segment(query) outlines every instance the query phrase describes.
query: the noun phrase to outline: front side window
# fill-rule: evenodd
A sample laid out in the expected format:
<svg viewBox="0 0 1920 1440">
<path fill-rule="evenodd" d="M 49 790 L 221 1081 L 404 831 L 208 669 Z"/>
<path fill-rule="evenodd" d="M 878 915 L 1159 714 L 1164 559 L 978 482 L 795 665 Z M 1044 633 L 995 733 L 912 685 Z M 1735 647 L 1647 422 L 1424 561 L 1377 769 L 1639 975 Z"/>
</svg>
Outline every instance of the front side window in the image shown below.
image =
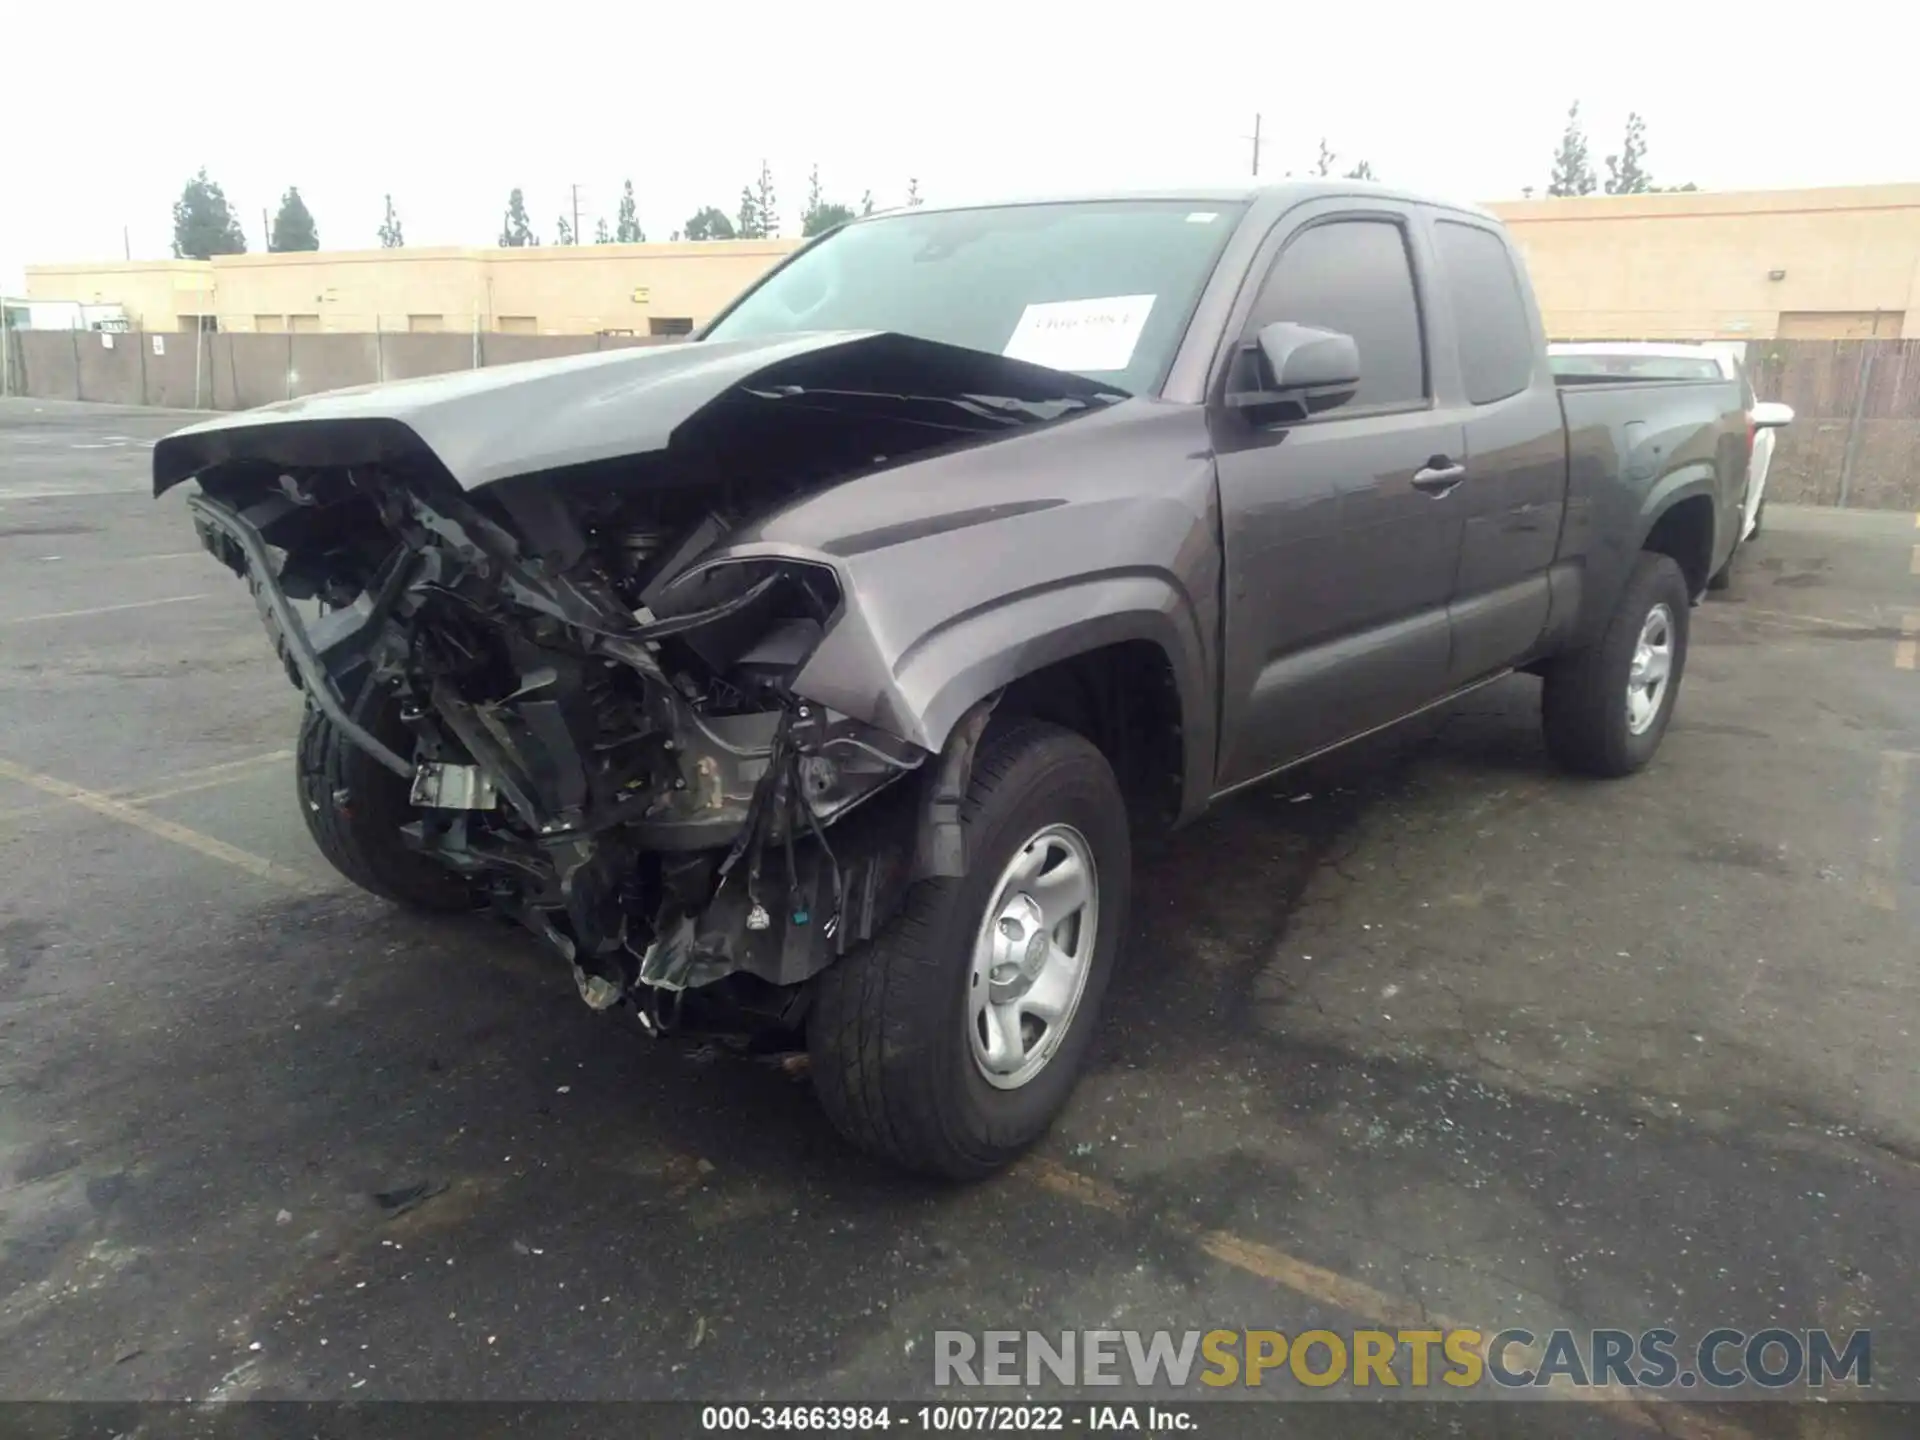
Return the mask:
<svg viewBox="0 0 1920 1440">
<path fill-rule="evenodd" d="M 1316 224 L 1292 238 L 1273 264 L 1250 314 L 1245 338 L 1251 341 L 1265 324 L 1282 320 L 1343 333 L 1355 339 L 1360 361 L 1360 386 L 1348 408 L 1415 405 L 1428 395 L 1421 323 L 1412 270 L 1402 228 L 1390 219 L 1353 219 Z"/>
<path fill-rule="evenodd" d="M 1239 206 L 1185 201 L 1102 201 L 902 213 L 858 221 L 809 249 L 748 294 L 702 336 L 714 342 L 799 331 L 846 330 L 888 331 L 1017 358 L 1080 374 L 1131 394 L 1156 389 L 1170 365 L 1195 304 L 1239 215 Z"/>
</svg>

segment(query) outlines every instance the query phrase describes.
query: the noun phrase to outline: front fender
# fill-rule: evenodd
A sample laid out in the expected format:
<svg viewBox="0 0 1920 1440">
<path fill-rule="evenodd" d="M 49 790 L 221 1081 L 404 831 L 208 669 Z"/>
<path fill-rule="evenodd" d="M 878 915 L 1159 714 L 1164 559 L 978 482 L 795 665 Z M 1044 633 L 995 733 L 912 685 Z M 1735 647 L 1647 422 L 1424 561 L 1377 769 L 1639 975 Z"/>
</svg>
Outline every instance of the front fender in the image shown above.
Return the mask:
<svg viewBox="0 0 1920 1440">
<path fill-rule="evenodd" d="M 839 577 L 840 609 L 792 681 L 793 692 L 937 753 L 969 706 L 1025 675 L 1091 650 L 1122 642 L 1151 642 L 1167 657 L 1182 707 L 1188 794 L 1208 791 L 1215 720 L 1212 679 L 1222 595 L 1217 488 L 1201 416 L 1190 408 L 1130 400 L 1104 411 L 849 480 L 765 518 L 734 539 L 728 553 L 771 555 L 829 565 Z"/>
<path fill-rule="evenodd" d="M 1212 710 L 1207 694 L 1208 650 L 1199 608 L 1170 576 L 1145 570 L 1109 572 L 1010 594 L 992 603 L 952 617 L 904 647 L 890 666 L 882 666 L 874 619 L 856 598 L 794 682 L 794 693 L 865 720 L 928 750 L 938 752 L 962 716 L 977 702 L 1025 675 L 1104 646 L 1133 641 L 1151 642 L 1167 656 L 1180 697 L 1188 793 L 1204 792 L 1213 737 Z"/>
</svg>

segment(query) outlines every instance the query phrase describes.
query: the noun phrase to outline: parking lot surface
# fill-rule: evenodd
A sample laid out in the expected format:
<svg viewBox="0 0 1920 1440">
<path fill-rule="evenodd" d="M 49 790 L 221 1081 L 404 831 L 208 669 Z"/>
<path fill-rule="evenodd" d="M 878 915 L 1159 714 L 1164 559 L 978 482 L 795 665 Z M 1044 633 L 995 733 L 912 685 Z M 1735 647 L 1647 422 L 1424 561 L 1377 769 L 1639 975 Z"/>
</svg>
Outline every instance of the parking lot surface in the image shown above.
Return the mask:
<svg viewBox="0 0 1920 1440">
<path fill-rule="evenodd" d="M 148 445 L 183 416 L 10 401 L 0 417 L 0 1398 L 865 1398 L 931 1395 L 935 1329 L 1346 1327 L 1440 1317 L 1480 1327 L 1873 1328 L 1876 1389 L 1920 1397 L 1910 1316 L 1920 1276 L 1920 820 L 1920 533 L 1915 516 L 1771 509 L 1730 590 L 1698 609 L 1678 716 L 1653 767 L 1630 782 L 1588 783 L 1555 773 L 1537 737 L 1537 683 L 1518 677 L 1350 755 L 1244 795 L 1143 862 L 1128 953 L 1078 1096 L 1035 1158 L 966 1190 L 913 1183 L 853 1154 L 827 1127 L 795 1066 L 710 1045 L 649 1041 L 630 1018 L 589 1013 L 563 969 L 515 930 L 410 917 L 347 886 L 319 860 L 296 814 L 290 765 L 300 700 L 273 662 L 244 588 L 196 547 L 178 497 L 148 497 Z M 1716 1433 L 1804 1433 L 1771 1411 Z M 1320 1406 L 1288 1408 L 1295 1429 L 1343 1433 Z M 1647 1433 L 1645 1416 L 1606 1412 L 1594 1433 Z"/>
</svg>

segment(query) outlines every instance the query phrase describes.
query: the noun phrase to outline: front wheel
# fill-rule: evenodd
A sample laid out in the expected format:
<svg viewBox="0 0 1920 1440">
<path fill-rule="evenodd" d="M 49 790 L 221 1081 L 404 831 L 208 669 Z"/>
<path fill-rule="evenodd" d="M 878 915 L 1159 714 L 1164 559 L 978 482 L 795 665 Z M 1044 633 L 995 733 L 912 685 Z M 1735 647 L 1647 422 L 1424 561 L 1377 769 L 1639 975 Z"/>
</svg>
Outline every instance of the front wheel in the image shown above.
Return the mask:
<svg viewBox="0 0 1920 1440">
<path fill-rule="evenodd" d="M 1568 769 L 1603 777 L 1619 777 L 1639 771 L 1656 752 L 1672 713 L 1685 664 L 1690 623 L 1690 598 L 1687 583 L 1676 562 L 1662 554 L 1641 552 L 1607 627 L 1592 645 L 1554 660 L 1545 671 L 1542 706 L 1545 737 L 1552 756 Z"/>
<path fill-rule="evenodd" d="M 303 716 L 296 759 L 297 787 L 302 816 L 320 852 L 343 877 L 378 897 L 425 911 L 454 912 L 474 909 L 474 895 L 464 878 L 410 847 L 401 829 L 420 815 L 411 805 L 409 783 L 346 739 L 320 710 L 309 703 Z M 363 719 L 382 741 L 406 754 L 411 748 L 411 737 L 392 703 L 375 706 L 377 713 Z"/>
<path fill-rule="evenodd" d="M 901 914 L 873 941 L 820 976 L 807 1029 L 815 1088 L 830 1119 L 855 1144 L 912 1170 L 958 1179 L 981 1177 L 1007 1163 L 1039 1137 L 1065 1105 L 1085 1056 L 1126 923 L 1131 855 L 1125 806 L 1105 756 L 1083 737 L 1053 725 L 1019 720 L 985 738 L 962 812 L 969 868 L 964 878 L 923 880 L 909 894 Z"/>
</svg>

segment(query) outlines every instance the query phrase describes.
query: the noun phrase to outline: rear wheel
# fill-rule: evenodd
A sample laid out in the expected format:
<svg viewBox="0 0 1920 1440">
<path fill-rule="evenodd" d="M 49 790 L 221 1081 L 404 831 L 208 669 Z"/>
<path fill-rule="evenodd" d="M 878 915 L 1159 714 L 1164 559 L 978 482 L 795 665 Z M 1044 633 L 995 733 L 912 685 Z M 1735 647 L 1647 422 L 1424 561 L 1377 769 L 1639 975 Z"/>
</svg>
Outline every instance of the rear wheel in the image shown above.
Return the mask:
<svg viewBox="0 0 1920 1440">
<path fill-rule="evenodd" d="M 861 1147 L 913 1170 L 955 1178 L 980 1177 L 1007 1163 L 1040 1136 L 1067 1102 L 1089 1044 L 1127 918 L 1130 858 L 1125 807 L 1107 759 L 1083 737 L 1053 725 L 1021 720 L 983 742 L 962 813 L 969 867 L 964 878 L 923 880 L 909 895 L 902 913 L 871 943 L 820 976 L 808 1025 L 815 1088 L 834 1125 Z"/>
<path fill-rule="evenodd" d="M 384 767 L 342 735 L 321 711 L 309 704 L 302 721 L 296 763 L 300 810 L 321 853 L 346 879 L 381 898 L 427 911 L 452 912 L 473 909 L 475 896 L 463 878 L 410 847 L 400 829 L 420 814 L 409 801 L 410 782 Z M 411 749 L 411 737 L 390 703 L 362 721 L 384 742 L 404 754 Z"/>
<path fill-rule="evenodd" d="M 1657 750 L 1672 713 L 1685 664 L 1690 616 L 1688 585 L 1677 564 L 1668 556 L 1642 551 L 1606 629 L 1592 645 L 1554 660 L 1545 673 L 1542 702 L 1543 724 L 1549 751 L 1566 768 L 1603 777 L 1620 777 L 1641 769 Z"/>
</svg>

